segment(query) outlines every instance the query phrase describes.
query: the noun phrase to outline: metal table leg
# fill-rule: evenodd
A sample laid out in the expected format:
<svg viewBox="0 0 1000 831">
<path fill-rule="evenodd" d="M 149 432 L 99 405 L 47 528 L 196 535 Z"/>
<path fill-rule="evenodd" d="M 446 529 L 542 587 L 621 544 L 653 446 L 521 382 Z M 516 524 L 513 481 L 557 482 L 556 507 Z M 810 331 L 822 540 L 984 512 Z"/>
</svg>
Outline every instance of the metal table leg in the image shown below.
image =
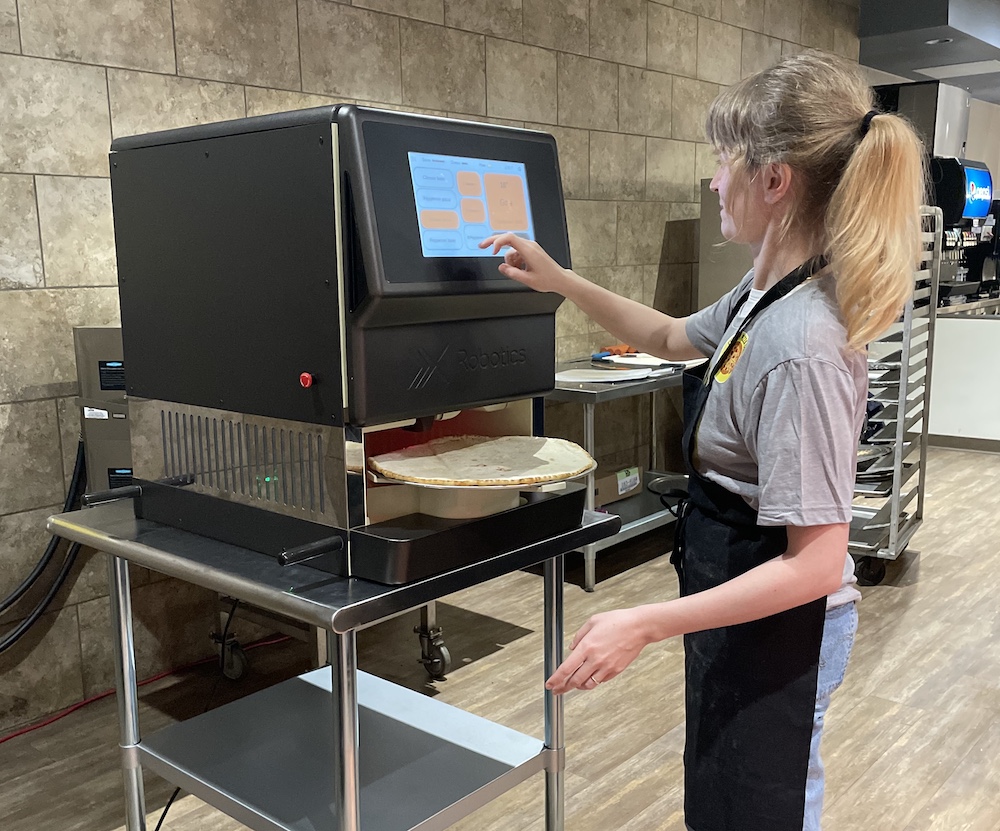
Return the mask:
<svg viewBox="0 0 1000 831">
<path fill-rule="evenodd" d="M 591 456 L 595 456 L 595 403 L 584 403 L 584 448 Z M 596 580 L 596 566 L 597 548 L 594 543 L 583 548 L 585 573 L 584 578 L 584 589 L 589 592 L 594 591 Z M 591 471 L 586 478 L 587 491 L 585 497 L 585 509 L 592 512 L 595 507 L 595 472 Z"/>
<path fill-rule="evenodd" d="M 128 568 L 127 560 L 108 555 L 109 584 L 113 633 L 113 656 L 115 669 L 126 814 L 125 831 L 146 831 L 144 791 L 141 765 L 139 761 L 137 747 L 140 741 L 138 718 L 138 700 Z"/>
<path fill-rule="evenodd" d="M 565 800 L 564 785 L 565 773 L 564 708 L 563 698 L 545 689 L 544 698 L 544 727 L 545 747 L 549 751 L 546 772 L 546 831 L 563 831 L 565 820 Z M 560 555 L 546 561 L 544 565 L 544 667 L 545 679 L 549 678 L 563 660 L 563 595 L 565 571 L 565 557 Z"/>
<path fill-rule="evenodd" d="M 336 831 L 360 831 L 359 743 L 356 636 L 353 631 L 342 635 L 331 632 L 327 635 L 328 655 L 332 676 L 334 749 L 336 754 L 334 776 L 334 803 L 338 808 L 336 818 Z"/>
</svg>

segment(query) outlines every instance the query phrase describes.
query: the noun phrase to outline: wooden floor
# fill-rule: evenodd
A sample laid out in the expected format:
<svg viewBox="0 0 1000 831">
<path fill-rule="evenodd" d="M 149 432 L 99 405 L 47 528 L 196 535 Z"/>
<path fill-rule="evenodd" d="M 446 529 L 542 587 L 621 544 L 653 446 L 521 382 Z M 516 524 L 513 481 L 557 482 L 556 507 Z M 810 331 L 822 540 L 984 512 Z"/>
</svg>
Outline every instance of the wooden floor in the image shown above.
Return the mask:
<svg viewBox="0 0 1000 831">
<path fill-rule="evenodd" d="M 860 631 L 846 684 L 834 699 L 823 749 L 829 777 L 824 831 L 992 831 L 1000 828 L 1000 562 L 997 510 L 1000 505 L 1000 457 L 952 451 L 932 452 L 925 523 L 912 544 L 919 552 L 890 565 L 884 584 L 864 591 Z M 679 642 L 647 649 L 633 667 L 613 683 L 567 698 L 567 828 L 571 831 L 647 830 L 682 831 L 682 654 Z M 521 572 L 446 599 L 439 611 L 456 667 L 445 682 L 428 684 L 415 660 L 414 619 L 402 617 L 360 637 L 361 667 L 526 733 L 538 735 L 541 727 L 541 578 Z M 115 703 L 112 698 L 89 706 L 50 726 L 0 746 L 0 830 L 13 831 L 117 831 L 123 824 L 121 782 L 117 764 Z M 219 703 L 303 670 L 309 658 L 302 644 L 288 643 L 252 652 L 252 671 L 242 682 L 218 682 L 212 667 L 143 687 L 143 730 L 200 712 L 209 696 Z M 604 578 L 593 595 L 568 584 L 566 594 L 567 633 L 572 632 L 594 611 L 672 597 L 676 592 L 672 570 L 663 556 L 635 565 L 641 551 L 631 550 L 632 560 L 602 555 Z M 469 831 L 518 831 L 543 828 L 543 781 L 539 775 L 454 827 Z M 183 795 L 170 809 L 163 831 L 227 831 L 244 828 L 195 798 Z M 147 806 L 152 830 L 172 787 L 147 773 Z"/>
</svg>

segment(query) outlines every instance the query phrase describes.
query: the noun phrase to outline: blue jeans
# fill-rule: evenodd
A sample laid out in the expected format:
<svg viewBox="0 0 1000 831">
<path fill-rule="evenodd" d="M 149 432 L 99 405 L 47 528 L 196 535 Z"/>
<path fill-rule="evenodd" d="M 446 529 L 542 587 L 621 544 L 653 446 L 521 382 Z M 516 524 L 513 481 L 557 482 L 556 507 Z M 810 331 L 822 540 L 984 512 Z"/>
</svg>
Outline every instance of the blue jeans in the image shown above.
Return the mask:
<svg viewBox="0 0 1000 831">
<path fill-rule="evenodd" d="M 820 743 L 826 714 L 832 693 L 842 684 L 858 626 L 856 603 L 852 602 L 827 611 L 820 654 L 816 701 L 805 797 L 805 807 L 803 831 L 820 831 L 825 784 L 824 769 L 820 755 Z M 688 826 L 688 831 L 695 831 Z"/>
<path fill-rule="evenodd" d="M 807 780 L 803 831 L 820 831 L 825 784 L 824 769 L 820 754 L 820 744 L 826 715 L 832 693 L 842 684 L 858 626 L 858 615 L 855 601 L 827 611 L 820 655 L 816 701 Z"/>
</svg>

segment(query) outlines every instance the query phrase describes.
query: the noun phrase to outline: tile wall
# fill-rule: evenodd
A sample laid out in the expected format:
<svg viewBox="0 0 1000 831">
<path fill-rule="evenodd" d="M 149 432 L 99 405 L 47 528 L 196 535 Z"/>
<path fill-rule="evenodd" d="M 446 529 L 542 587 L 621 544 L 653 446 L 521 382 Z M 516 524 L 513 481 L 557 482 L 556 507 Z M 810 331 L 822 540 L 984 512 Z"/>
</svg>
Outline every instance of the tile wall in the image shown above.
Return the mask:
<svg viewBox="0 0 1000 831">
<path fill-rule="evenodd" d="M 713 157 L 701 140 L 705 110 L 720 88 L 790 52 L 814 46 L 857 58 L 857 0 L 354 0 L 0 0 L 0 597 L 27 574 L 45 546 L 44 518 L 61 505 L 75 449 L 77 424 L 72 327 L 118 323 L 116 272 L 106 152 L 112 138 L 141 132 L 349 100 L 551 130 L 559 142 L 574 264 L 587 278 L 639 300 L 686 313 L 696 249 L 692 233 L 699 179 L 712 173 Z M 0 731 L 53 711 L 110 685 L 104 563 L 91 553 L 48 613 L 18 647 L 0 656 Z M 135 601 L 141 672 L 147 674 L 207 653 L 212 600 L 196 590 L 139 572 L 136 577 Z M 644 459 L 649 447 L 648 400 L 631 400 L 608 406 L 598 417 L 598 453 L 609 465 Z M 609 338 L 567 303 L 558 314 L 559 358 L 584 355 Z M 579 411 L 552 407 L 549 431 L 579 437 Z M 20 603 L 2 619 L 11 624 L 28 606 Z M 677 418 L 667 411 L 658 433 Z"/>
</svg>

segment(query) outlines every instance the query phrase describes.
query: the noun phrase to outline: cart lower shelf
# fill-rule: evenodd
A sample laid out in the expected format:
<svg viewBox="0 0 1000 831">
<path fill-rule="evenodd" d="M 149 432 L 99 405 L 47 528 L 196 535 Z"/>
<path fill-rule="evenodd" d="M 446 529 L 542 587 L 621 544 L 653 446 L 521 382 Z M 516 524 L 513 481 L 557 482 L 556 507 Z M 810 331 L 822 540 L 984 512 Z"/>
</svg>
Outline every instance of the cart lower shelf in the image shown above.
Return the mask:
<svg viewBox="0 0 1000 831">
<path fill-rule="evenodd" d="M 142 740 L 138 748 L 142 764 L 256 831 L 327 831 L 334 828 L 334 707 L 331 689 L 331 668 L 323 667 L 184 722 L 170 726 Z M 360 813 L 362 831 L 441 830 L 547 766 L 543 742 L 365 673 L 358 672 Z"/>
</svg>

